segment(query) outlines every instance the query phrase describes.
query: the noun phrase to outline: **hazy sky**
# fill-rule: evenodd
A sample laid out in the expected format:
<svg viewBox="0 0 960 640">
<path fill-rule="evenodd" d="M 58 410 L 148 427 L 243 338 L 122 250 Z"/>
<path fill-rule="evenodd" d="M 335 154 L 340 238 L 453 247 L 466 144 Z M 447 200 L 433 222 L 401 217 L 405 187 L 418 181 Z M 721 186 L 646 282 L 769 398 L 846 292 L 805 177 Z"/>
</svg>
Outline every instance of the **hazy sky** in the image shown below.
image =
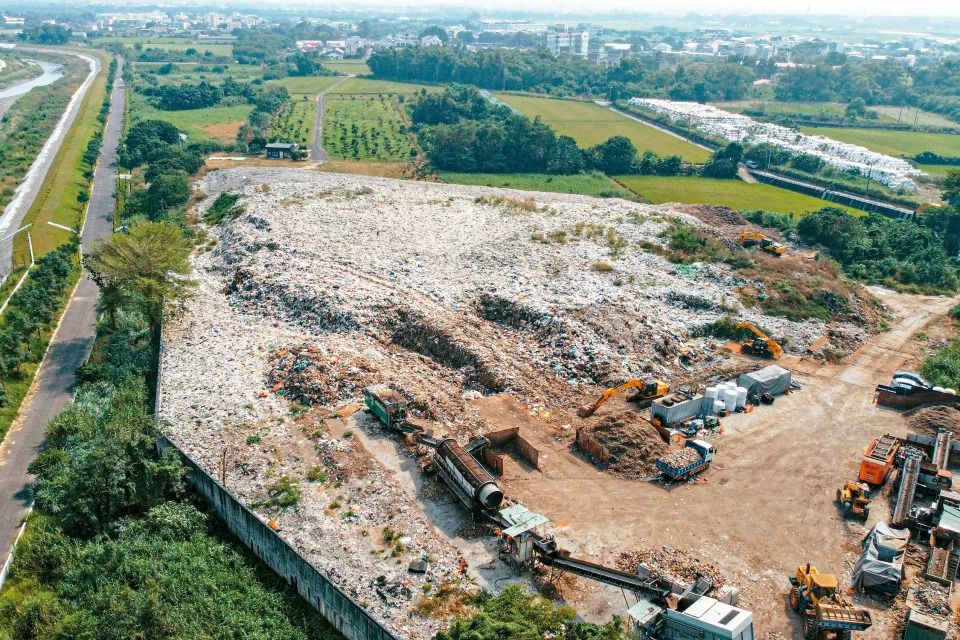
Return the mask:
<svg viewBox="0 0 960 640">
<path fill-rule="evenodd" d="M 647 2 L 635 0 L 601 0 L 597 2 L 584 2 L 580 0 L 475 0 L 404 0 L 393 6 L 432 4 L 437 5 L 482 7 L 487 13 L 497 9 L 574 11 L 579 12 L 618 10 L 649 13 L 672 13 L 692 11 L 707 13 L 725 13 L 734 12 L 776 14 L 839 14 L 865 17 L 887 15 L 907 15 L 916 17 L 937 16 L 960 16 L 960 0 L 775 0 L 771 2 L 760 0 L 672 0 L 668 2 Z M 362 1 L 355 0 L 349 4 L 362 5 Z"/>
</svg>

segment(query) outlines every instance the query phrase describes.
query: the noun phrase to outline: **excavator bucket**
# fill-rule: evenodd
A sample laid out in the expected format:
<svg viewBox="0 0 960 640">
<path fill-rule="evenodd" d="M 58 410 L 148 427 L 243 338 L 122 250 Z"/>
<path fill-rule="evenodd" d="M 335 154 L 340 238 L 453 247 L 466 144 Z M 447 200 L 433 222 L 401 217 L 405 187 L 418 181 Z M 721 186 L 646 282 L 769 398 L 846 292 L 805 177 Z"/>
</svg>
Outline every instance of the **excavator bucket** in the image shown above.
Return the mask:
<svg viewBox="0 0 960 640">
<path fill-rule="evenodd" d="M 861 631 L 868 629 L 872 624 L 872 618 L 869 610 L 853 607 L 847 607 L 824 603 L 821 603 L 815 606 L 816 617 L 820 627 L 824 629 L 831 629 Z"/>
</svg>

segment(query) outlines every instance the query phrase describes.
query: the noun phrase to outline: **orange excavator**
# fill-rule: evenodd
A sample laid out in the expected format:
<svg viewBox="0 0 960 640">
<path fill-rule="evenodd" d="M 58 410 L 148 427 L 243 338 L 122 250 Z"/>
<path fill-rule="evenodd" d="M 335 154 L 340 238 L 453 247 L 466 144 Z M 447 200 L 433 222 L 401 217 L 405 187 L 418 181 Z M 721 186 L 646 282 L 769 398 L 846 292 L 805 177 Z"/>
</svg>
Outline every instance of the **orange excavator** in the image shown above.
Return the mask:
<svg viewBox="0 0 960 640">
<path fill-rule="evenodd" d="M 741 232 L 738 238 L 738 244 L 744 247 L 757 246 L 762 250 L 778 257 L 783 255 L 786 249 L 785 245 L 770 238 L 763 234 L 756 232 Z"/>
<path fill-rule="evenodd" d="M 604 392 L 594 404 L 583 407 L 578 411 L 578 415 L 583 418 L 591 416 L 607 401 L 621 393 L 636 389 L 636 393 L 627 398 L 639 403 L 641 407 L 647 406 L 656 399 L 666 396 L 670 391 L 670 385 L 656 379 L 641 380 L 637 379 L 631 379 L 618 386 L 613 387 Z"/>
<path fill-rule="evenodd" d="M 742 352 L 746 354 L 753 354 L 769 358 L 776 358 L 780 356 L 782 352 L 782 346 L 749 322 L 740 322 L 737 326 L 737 330 L 747 329 L 754 335 L 753 339 L 746 339 L 741 344 Z"/>
</svg>

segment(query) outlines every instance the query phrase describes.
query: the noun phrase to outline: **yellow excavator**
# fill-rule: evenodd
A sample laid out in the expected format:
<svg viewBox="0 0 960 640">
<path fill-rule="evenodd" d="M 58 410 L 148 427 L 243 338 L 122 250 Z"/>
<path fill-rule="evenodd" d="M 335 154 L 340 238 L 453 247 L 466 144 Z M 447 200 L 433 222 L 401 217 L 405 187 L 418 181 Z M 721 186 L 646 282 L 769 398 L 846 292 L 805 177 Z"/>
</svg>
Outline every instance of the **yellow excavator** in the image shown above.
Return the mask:
<svg viewBox="0 0 960 640">
<path fill-rule="evenodd" d="M 829 637 L 835 640 L 850 640 L 852 631 L 864 631 L 872 625 L 872 619 L 869 611 L 855 606 L 840 594 L 837 580 L 834 575 L 820 573 L 810 564 L 798 566 L 795 576 L 791 576 L 790 606 L 803 616 L 803 633 L 805 640 L 822 640 Z"/>
<path fill-rule="evenodd" d="M 931 202 L 927 202 L 920 205 L 916 211 L 917 214 L 922 214 L 926 211 L 931 208 L 939 208 L 943 207 L 943 204 Z"/>
<path fill-rule="evenodd" d="M 609 389 L 593 404 L 579 408 L 578 415 L 583 418 L 589 417 L 605 403 L 610 399 L 621 393 L 636 389 L 637 393 L 627 398 L 640 404 L 641 407 L 649 405 L 653 400 L 666 396 L 670 391 L 670 386 L 666 383 L 656 379 L 641 380 L 637 379 L 631 379 L 620 385 Z"/>
<path fill-rule="evenodd" d="M 780 356 L 782 352 L 782 348 L 779 343 L 769 337 L 749 322 L 740 322 L 737 326 L 738 330 L 748 329 L 754 335 L 753 339 L 747 339 L 741 342 L 741 349 L 744 354 L 753 354 L 769 358 L 776 358 Z"/>
<path fill-rule="evenodd" d="M 775 256 L 782 256 L 785 252 L 785 245 L 757 232 L 741 232 L 738 239 L 738 244 L 743 247 L 758 246 L 762 250 Z"/>
</svg>

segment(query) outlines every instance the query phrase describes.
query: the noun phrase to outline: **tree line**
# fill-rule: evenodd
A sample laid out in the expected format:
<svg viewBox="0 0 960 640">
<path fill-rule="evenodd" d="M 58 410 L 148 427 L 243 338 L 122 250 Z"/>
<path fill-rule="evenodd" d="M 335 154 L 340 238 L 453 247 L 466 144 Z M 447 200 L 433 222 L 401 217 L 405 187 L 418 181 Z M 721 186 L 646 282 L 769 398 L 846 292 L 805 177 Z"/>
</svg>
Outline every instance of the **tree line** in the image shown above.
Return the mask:
<svg viewBox="0 0 960 640">
<path fill-rule="evenodd" d="M 606 96 L 613 100 L 624 99 L 634 96 L 660 97 L 681 100 L 735 100 L 744 98 L 754 78 L 754 72 L 746 67 L 729 63 L 694 64 L 679 67 L 675 70 L 650 71 L 639 60 L 625 59 L 618 65 L 607 68 L 584 61 L 554 56 L 545 50 L 484 49 L 472 51 L 463 46 L 427 47 L 417 46 L 382 50 L 373 54 L 367 62 L 375 77 L 401 81 L 437 83 L 462 83 L 493 90 L 524 91 L 562 96 L 587 95 Z"/>
<path fill-rule="evenodd" d="M 454 84 L 441 93 L 420 92 L 412 101 L 411 120 L 430 163 L 439 170 L 486 173 L 535 173 L 568 174 L 597 170 L 613 175 L 635 173 L 678 175 L 683 167 L 679 156 L 661 158 L 649 151 L 640 158 L 630 138 L 615 136 L 589 149 L 581 149 L 572 137 L 557 134 L 538 118 L 533 119 L 487 100 L 476 87 Z"/>
<path fill-rule="evenodd" d="M 859 97 L 867 105 L 908 105 L 947 115 L 960 122 L 960 60 L 949 58 L 932 67 L 907 68 L 890 59 L 882 62 L 864 61 L 849 61 L 837 66 L 824 63 L 788 69 L 781 74 L 775 88 L 777 100 L 814 102 L 825 101 L 851 102 Z"/>
</svg>

